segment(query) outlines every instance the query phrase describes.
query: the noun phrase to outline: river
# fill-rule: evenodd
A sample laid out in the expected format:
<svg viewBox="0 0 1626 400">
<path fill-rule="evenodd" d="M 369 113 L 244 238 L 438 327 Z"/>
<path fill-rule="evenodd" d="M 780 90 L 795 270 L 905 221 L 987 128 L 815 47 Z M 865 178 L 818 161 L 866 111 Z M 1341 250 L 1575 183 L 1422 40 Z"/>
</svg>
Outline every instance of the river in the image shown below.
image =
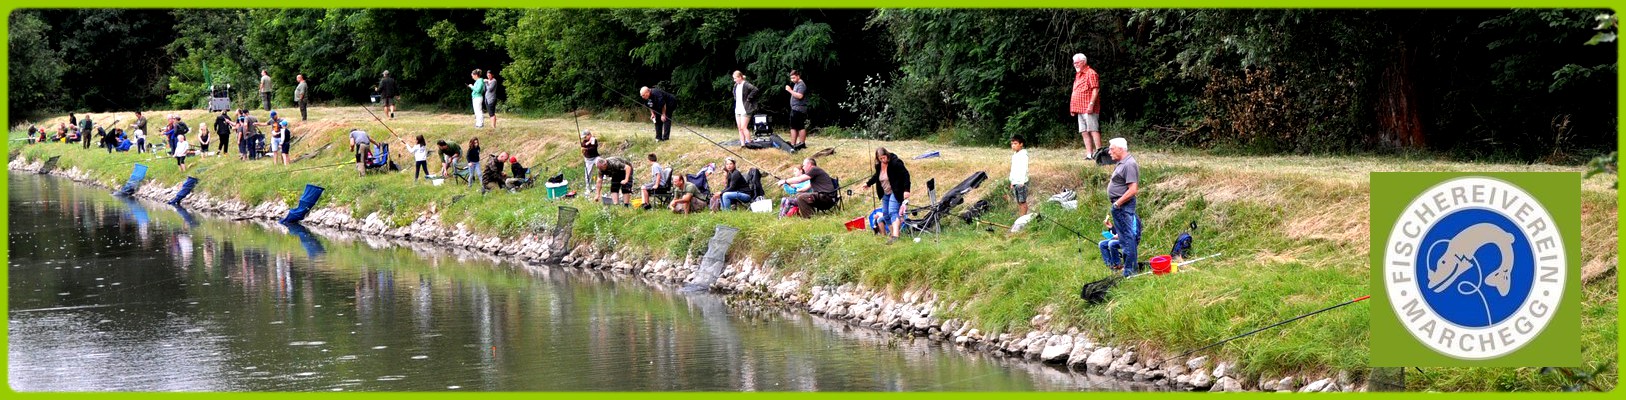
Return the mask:
<svg viewBox="0 0 1626 400">
<path fill-rule="evenodd" d="M 332 231 L 304 232 L 265 222 L 239 222 L 151 202 L 115 198 L 105 190 L 54 177 L 17 173 L 9 179 L 8 383 L 17 391 L 795 391 L 1127 390 L 1123 383 L 1028 362 L 962 351 L 943 343 L 874 332 L 791 310 L 736 306 L 720 295 L 681 293 L 677 288 L 626 275 L 510 262 L 483 255 Z"/>
</svg>

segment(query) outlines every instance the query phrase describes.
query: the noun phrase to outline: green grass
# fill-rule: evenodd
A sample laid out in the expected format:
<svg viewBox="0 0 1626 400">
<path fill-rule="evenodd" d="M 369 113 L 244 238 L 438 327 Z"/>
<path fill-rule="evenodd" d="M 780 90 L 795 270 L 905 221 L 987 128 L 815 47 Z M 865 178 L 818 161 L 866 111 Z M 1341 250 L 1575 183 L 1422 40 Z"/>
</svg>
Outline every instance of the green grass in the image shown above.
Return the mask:
<svg viewBox="0 0 1626 400">
<path fill-rule="evenodd" d="M 433 207 L 443 225 L 465 224 L 476 232 L 509 236 L 538 232 L 553 224 L 560 204 L 581 210 L 575 225 L 576 240 L 643 259 L 699 257 L 717 224 L 740 228 L 731 256 L 769 263 L 783 274 L 806 271 L 817 286 L 856 282 L 893 292 L 928 289 L 957 307 L 942 314 L 969 320 L 986 332 L 1027 332 L 1031 316 L 1050 310 L 1052 330 L 1075 326 L 1115 345 L 1136 345 L 1151 357 L 1166 356 L 1368 293 L 1366 173 L 1389 170 L 1580 171 L 1579 167 L 1458 163 L 1425 154 L 1338 156 L 1227 156 L 1186 149 L 1154 147 L 1134 151 L 1143 166 L 1143 192 L 1138 206 L 1147 226 L 1141 258 L 1164 253 L 1189 221 L 1198 221 L 1197 253 L 1226 253 L 1171 276 L 1133 279 L 1120 284 L 1107 304 L 1091 306 L 1076 298 L 1080 285 L 1109 275 L 1095 247 L 1106 207 L 1102 190 L 1108 170 L 1083 163 L 1076 148 L 1034 148 L 1030 203 L 1035 211 L 1088 237 L 1084 240 L 1048 222 L 1035 222 L 1018 235 L 949 221 L 941 235 L 887 245 L 875 235 L 845 231 L 841 224 L 875 206 L 872 196 L 855 186 L 844 211 L 807 220 L 738 212 L 680 215 L 597 205 L 585 200 L 546 200 L 542 190 L 482 194 L 460 185 L 433 186 L 412 182 L 410 171 L 358 178 L 352 165 L 287 173 L 288 169 L 348 161 L 343 140 L 350 126 L 368 129 L 377 140 L 391 137 L 360 109 L 312 108 L 312 123 L 295 124 L 296 153 L 332 146 L 292 168 L 226 158 L 189 158 L 203 193 L 257 203 L 274 199 L 292 205 L 305 182 L 328 188 L 322 206 L 343 205 L 358 219 L 376 212 L 396 227 L 408 224 Z M 1342 369 L 1361 375 L 1366 369 L 1368 306 L 1361 303 L 1218 347 L 1205 355 L 1242 361 L 1245 375 L 1274 378 L 1297 373 L 1325 376 Z M 885 142 L 814 137 L 812 151 L 829 145 L 838 152 L 820 164 L 846 183 L 869 175 L 869 151 L 880 144 L 905 157 L 938 149 L 943 158 L 907 161 L 921 192 L 926 178 L 935 177 L 944 191 L 975 170 L 988 171 L 990 179 L 967 200 L 988 199 L 994 208 L 984 218 L 1003 224 L 1014 218 L 1004 181 L 1010 150 L 911 141 Z M 582 176 L 573 118 L 505 119 L 501 129 L 473 130 L 469 116 L 406 111 L 388 123 L 400 134 L 463 142 L 479 134 L 488 153 L 511 150 L 535 170 L 560 171 L 574 182 Z M 1586 283 L 1583 320 L 1584 358 L 1589 365 L 1616 359 L 1615 240 L 1616 201 L 1607 176 L 1584 182 L 1582 253 L 1585 270 L 1611 270 Z M 654 152 L 686 172 L 729 155 L 679 128 L 670 142 L 654 143 L 643 123 L 583 118 L 580 126 L 601 132 L 604 151 L 635 161 L 640 180 L 648 176 L 642 154 Z M 1440 369 L 1407 375 L 1410 387 L 1421 390 L 1553 390 L 1562 386 L 1557 377 L 1526 369 Z M 62 154 L 58 168 L 81 167 L 106 184 L 122 183 L 136 154 L 87 151 L 61 144 L 25 145 L 22 153 L 31 160 Z M 774 151 L 736 151 L 779 175 L 802 157 Z M 155 184 L 173 185 L 184 179 L 170 158 L 148 162 Z M 1080 209 L 1069 210 L 1041 201 L 1064 188 L 1078 188 Z M 718 142 L 733 136 L 732 128 L 697 129 Z M 397 162 L 410 169 L 410 156 L 394 145 Z M 212 117 L 185 113 L 194 127 Z M 1615 377 L 1612 367 L 1603 382 L 1612 388 Z"/>
</svg>

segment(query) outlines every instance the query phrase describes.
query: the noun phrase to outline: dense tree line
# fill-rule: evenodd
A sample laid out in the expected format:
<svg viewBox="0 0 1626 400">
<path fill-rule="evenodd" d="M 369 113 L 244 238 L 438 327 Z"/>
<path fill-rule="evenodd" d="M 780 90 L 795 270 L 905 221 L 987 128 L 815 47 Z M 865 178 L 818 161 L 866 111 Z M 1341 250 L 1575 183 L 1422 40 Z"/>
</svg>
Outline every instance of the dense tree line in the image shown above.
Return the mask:
<svg viewBox="0 0 1626 400">
<path fill-rule="evenodd" d="M 1261 152 L 1338 152 L 1417 148 L 1480 156 L 1494 154 L 1534 160 L 1558 154 L 1584 154 L 1612 147 L 1616 123 L 1616 44 L 1587 45 L 1604 10 L 891 10 L 561 9 L 523 10 L 296 9 L 280 10 L 189 9 L 185 10 L 21 10 L 10 15 L 11 119 L 41 112 L 202 106 L 208 84 L 236 87 L 239 101 L 248 101 L 261 67 L 278 80 L 277 99 L 285 104 L 291 99 L 294 73 L 307 75 L 315 102 L 364 102 L 383 69 L 398 77 L 406 104 L 461 110 L 470 69 L 497 69 L 509 111 L 544 113 L 572 109 L 633 110 L 638 86 L 659 86 L 681 97 L 686 123 L 727 124 L 729 72 L 742 69 L 761 89 L 767 110 L 784 109 L 786 74 L 800 69 L 811 87 L 814 123 L 828 132 L 890 139 L 944 134 L 961 143 L 996 143 L 1017 132 L 1043 143 L 1077 140 L 1066 111 L 1071 53 L 1085 53 L 1101 76 L 1106 134 L 1130 134 L 1145 140 Z"/>
</svg>

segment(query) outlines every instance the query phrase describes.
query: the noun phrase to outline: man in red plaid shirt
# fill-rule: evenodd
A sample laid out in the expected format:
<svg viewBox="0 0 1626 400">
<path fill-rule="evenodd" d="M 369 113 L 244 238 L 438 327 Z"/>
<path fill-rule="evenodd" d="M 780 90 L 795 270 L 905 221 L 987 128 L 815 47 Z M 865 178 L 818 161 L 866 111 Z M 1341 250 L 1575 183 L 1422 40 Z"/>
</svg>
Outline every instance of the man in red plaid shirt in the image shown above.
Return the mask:
<svg viewBox="0 0 1626 400">
<path fill-rule="evenodd" d="M 1092 159 L 1096 151 L 1100 146 L 1099 118 L 1100 108 L 1098 101 L 1099 97 L 1099 83 L 1097 73 L 1087 65 L 1087 59 L 1083 53 L 1073 55 L 1072 59 L 1076 74 L 1072 86 L 1070 102 L 1070 112 L 1077 119 L 1078 128 L 1085 145 L 1085 159 Z"/>
</svg>

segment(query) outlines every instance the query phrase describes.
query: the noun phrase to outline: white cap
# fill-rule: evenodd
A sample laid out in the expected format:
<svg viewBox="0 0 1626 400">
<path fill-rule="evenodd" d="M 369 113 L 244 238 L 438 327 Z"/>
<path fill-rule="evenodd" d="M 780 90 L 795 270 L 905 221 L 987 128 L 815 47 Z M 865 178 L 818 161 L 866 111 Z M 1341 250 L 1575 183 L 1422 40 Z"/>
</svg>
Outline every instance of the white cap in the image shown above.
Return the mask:
<svg viewBox="0 0 1626 400">
<path fill-rule="evenodd" d="M 590 134 L 590 130 L 585 130 L 585 129 L 580 132 L 580 136 L 583 137 L 584 137 Z"/>
<path fill-rule="evenodd" d="M 1074 62 L 1079 62 L 1086 61 L 1087 59 L 1085 55 L 1081 53 L 1077 53 L 1072 56 L 1073 63 Z"/>
<path fill-rule="evenodd" d="M 1121 137 L 1117 137 L 1109 140 L 1109 147 L 1119 148 L 1127 151 L 1128 147 L 1127 140 Z"/>
</svg>

